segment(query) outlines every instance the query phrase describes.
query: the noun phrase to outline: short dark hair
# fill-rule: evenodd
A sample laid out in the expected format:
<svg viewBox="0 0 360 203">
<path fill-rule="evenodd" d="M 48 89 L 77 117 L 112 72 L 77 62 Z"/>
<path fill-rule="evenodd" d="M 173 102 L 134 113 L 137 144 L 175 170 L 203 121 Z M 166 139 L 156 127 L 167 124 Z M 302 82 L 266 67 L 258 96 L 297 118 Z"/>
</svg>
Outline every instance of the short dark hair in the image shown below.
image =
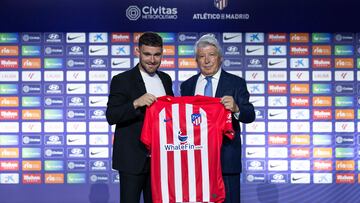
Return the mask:
<svg viewBox="0 0 360 203">
<path fill-rule="evenodd" d="M 161 47 L 163 46 L 163 42 L 161 36 L 154 32 L 146 32 L 142 34 L 139 39 L 138 46 L 141 47 L 143 45 L 157 47 Z"/>
</svg>

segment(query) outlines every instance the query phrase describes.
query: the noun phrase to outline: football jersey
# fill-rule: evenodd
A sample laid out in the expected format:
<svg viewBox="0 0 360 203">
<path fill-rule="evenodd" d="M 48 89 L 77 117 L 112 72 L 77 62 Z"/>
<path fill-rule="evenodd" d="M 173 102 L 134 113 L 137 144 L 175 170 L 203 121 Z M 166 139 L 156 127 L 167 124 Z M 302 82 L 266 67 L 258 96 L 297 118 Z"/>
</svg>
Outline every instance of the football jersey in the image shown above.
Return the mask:
<svg viewBox="0 0 360 203">
<path fill-rule="evenodd" d="M 222 202 L 225 198 L 225 189 L 222 177 L 220 157 L 221 146 L 224 135 L 232 139 L 234 135 L 232 124 L 231 112 L 225 109 L 220 102 L 220 98 L 216 98 L 203 96 L 197 96 L 177 97 L 166 96 L 158 98 L 151 106 L 147 108 L 141 136 L 141 140 L 151 152 L 151 186 L 153 202 L 157 203 L 178 202 Z"/>
</svg>

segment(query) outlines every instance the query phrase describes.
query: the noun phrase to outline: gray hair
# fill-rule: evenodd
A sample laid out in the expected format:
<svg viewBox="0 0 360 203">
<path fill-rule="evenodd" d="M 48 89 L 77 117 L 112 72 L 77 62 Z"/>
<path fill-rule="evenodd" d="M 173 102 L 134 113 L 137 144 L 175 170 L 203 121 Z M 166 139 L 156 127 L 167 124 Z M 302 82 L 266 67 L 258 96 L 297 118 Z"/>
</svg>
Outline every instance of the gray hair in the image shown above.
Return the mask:
<svg viewBox="0 0 360 203">
<path fill-rule="evenodd" d="M 211 45 L 216 47 L 217 50 L 220 57 L 222 57 L 222 49 L 217 39 L 211 34 L 206 34 L 199 38 L 197 42 L 195 44 L 195 53 L 196 57 L 197 55 L 198 48 L 200 48 Z"/>
</svg>

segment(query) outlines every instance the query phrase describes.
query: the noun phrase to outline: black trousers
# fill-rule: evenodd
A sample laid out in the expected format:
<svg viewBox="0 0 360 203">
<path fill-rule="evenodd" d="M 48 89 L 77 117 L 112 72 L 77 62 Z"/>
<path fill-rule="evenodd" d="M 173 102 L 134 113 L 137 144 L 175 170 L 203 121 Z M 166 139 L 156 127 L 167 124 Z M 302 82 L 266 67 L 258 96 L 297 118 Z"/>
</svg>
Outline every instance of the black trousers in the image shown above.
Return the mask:
<svg viewBox="0 0 360 203">
<path fill-rule="evenodd" d="M 226 195 L 224 203 L 240 203 L 240 174 L 223 174 L 223 178 L 225 187 Z"/>
<path fill-rule="evenodd" d="M 140 174 L 132 174 L 121 172 L 120 173 L 120 203 L 136 203 L 140 202 L 141 193 L 143 193 L 143 195 L 144 203 L 152 203 L 151 190 L 150 176 L 149 163 L 151 161 L 147 161 L 146 165 L 144 169 L 144 172 Z"/>
</svg>

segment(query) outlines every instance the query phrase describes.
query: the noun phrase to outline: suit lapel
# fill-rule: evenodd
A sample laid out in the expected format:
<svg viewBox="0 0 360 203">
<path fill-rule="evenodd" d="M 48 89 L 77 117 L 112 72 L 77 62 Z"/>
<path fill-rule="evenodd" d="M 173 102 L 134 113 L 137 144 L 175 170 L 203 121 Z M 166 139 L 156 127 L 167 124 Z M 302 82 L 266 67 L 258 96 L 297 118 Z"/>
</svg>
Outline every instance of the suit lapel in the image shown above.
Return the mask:
<svg viewBox="0 0 360 203">
<path fill-rule="evenodd" d="M 133 67 L 133 72 L 134 80 L 136 85 L 137 91 L 138 89 L 139 96 L 140 96 L 146 93 L 146 89 L 145 84 L 141 75 L 138 65 L 134 68 Z"/>
<path fill-rule="evenodd" d="M 224 88 L 222 87 L 226 87 L 226 84 L 225 84 L 227 80 L 226 79 L 227 75 L 226 77 L 226 72 L 222 70 L 221 69 L 221 74 L 219 80 L 216 92 L 215 97 L 222 97 L 224 92 Z"/>
</svg>

